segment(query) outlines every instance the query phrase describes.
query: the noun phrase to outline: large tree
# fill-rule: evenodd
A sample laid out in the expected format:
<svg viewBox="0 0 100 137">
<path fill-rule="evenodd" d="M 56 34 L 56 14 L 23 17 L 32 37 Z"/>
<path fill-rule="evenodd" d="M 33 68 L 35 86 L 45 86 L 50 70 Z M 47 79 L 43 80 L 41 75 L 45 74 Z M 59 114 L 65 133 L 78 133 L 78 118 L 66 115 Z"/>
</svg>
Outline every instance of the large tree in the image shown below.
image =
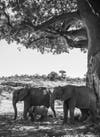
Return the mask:
<svg viewBox="0 0 100 137">
<path fill-rule="evenodd" d="M 57 53 L 58 54 L 64 52 L 68 52 L 68 48 L 80 48 L 82 51 L 84 48 L 88 49 L 88 84 L 91 88 L 95 87 L 95 92 L 99 101 L 100 97 L 99 89 L 100 69 L 100 45 L 99 47 L 100 39 L 100 12 L 99 7 L 100 9 L 99 0 L 93 0 L 49 0 L 1 0 L 0 3 L 0 39 L 4 39 L 9 43 L 15 41 L 22 44 L 27 48 L 29 48 L 36 49 L 42 53 L 47 52 Z"/>
<path fill-rule="evenodd" d="M 68 47 L 73 47 L 80 48 L 82 49 L 87 47 L 87 35 L 86 30 L 80 19 L 80 15 L 78 13 L 76 0 L 72 0 L 72 2 L 69 0 L 64 0 L 62 3 L 62 0 L 1 0 L 0 7 L 0 13 L 1 17 L 0 24 L 0 38 L 5 40 L 9 43 L 13 41 L 15 41 L 22 44 L 27 48 L 31 48 L 36 49 L 43 53 L 44 51 L 51 52 L 55 53 L 68 52 Z"/>
</svg>

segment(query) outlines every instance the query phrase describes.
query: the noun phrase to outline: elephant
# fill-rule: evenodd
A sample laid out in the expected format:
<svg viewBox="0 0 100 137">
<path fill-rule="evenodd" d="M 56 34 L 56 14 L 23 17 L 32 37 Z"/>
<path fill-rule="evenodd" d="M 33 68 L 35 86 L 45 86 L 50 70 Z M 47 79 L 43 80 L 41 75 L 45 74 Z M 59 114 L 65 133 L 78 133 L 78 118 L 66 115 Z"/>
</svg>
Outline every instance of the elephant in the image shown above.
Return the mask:
<svg viewBox="0 0 100 137">
<path fill-rule="evenodd" d="M 51 95 L 50 90 L 45 87 L 26 87 L 24 88 L 18 89 L 13 92 L 12 105 L 13 103 L 14 113 L 14 119 L 18 118 L 17 117 L 17 110 L 16 103 L 19 101 L 24 101 L 24 110 L 23 115 L 24 119 L 27 119 L 27 114 L 29 110 L 30 107 L 33 106 L 39 106 L 43 105 L 48 108 L 50 107 L 50 97 Z M 55 112 L 54 107 L 52 104 L 51 108 L 53 112 L 55 117 L 56 117 L 56 113 Z"/>
<path fill-rule="evenodd" d="M 29 116 L 30 116 L 32 121 L 34 121 L 34 119 L 35 119 L 37 115 L 38 115 L 42 116 L 40 118 L 40 120 L 47 118 L 48 108 L 44 106 L 32 106 L 29 110 Z"/>
<path fill-rule="evenodd" d="M 53 92 L 52 95 L 51 99 L 50 103 L 51 101 L 51 106 L 53 106 L 54 102 L 56 99 L 59 100 L 63 101 L 63 105 L 64 117 L 63 123 L 66 123 L 68 119 L 68 109 L 70 113 L 70 119 L 71 123 L 74 123 L 74 111 L 75 107 L 76 107 L 84 111 L 86 110 L 90 112 L 92 118 L 95 120 L 95 116 L 97 112 L 96 96 L 94 93 L 94 91 L 88 87 L 84 86 L 68 85 L 64 85 L 66 86 L 61 86 L 55 87 Z"/>
</svg>

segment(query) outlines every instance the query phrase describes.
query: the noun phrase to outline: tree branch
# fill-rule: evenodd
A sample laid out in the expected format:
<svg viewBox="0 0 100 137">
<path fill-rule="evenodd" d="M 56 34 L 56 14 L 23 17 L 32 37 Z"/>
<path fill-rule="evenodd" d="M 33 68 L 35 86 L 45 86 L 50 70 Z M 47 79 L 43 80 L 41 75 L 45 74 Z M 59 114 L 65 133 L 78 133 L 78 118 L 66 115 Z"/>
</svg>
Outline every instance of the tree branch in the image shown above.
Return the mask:
<svg viewBox="0 0 100 137">
<path fill-rule="evenodd" d="M 3 14 L 7 20 L 6 24 L 12 28 L 12 26 L 10 22 L 10 18 L 8 14 L 7 14 L 5 10 L 6 8 L 4 3 L 0 2 L 0 6 L 2 6 L 2 8 L 0 10 L 2 11 L 1 16 Z"/>
<path fill-rule="evenodd" d="M 81 29 L 69 31 L 66 31 L 65 34 L 69 36 L 75 36 L 73 37 L 83 36 L 87 38 L 87 33 L 85 28 L 81 28 Z"/>
<path fill-rule="evenodd" d="M 80 40 L 76 42 L 75 43 L 75 47 L 78 48 L 88 48 L 88 40 Z"/>
<path fill-rule="evenodd" d="M 71 23 L 71 21 L 76 19 L 80 19 L 80 15 L 79 15 L 78 11 L 76 11 L 74 12 L 64 13 L 60 15 L 56 16 L 53 17 L 48 20 L 47 21 L 40 24 L 36 26 L 34 25 L 33 24 L 29 19 L 26 19 L 19 24 L 21 25 L 25 25 L 32 28 L 33 29 L 35 30 L 33 31 L 39 31 L 37 30 L 45 31 L 45 29 L 46 29 L 51 25 L 54 23 L 56 23 L 58 21 L 64 21 L 65 19 L 66 25 L 67 27 L 67 22 L 69 26 L 69 20 Z"/>
<path fill-rule="evenodd" d="M 35 26 L 34 27 L 35 31 L 40 30 L 44 30 L 48 27 L 54 23 L 56 23 L 58 21 L 62 21 L 66 20 L 67 23 L 67 20 L 69 20 L 73 18 L 74 19 L 80 19 L 80 15 L 79 15 L 78 11 L 76 11 L 74 12 L 64 13 L 60 15 L 56 16 L 55 16 L 47 21 L 40 24 L 41 25 Z M 66 25 L 67 25 L 68 24 L 66 24 Z"/>
<path fill-rule="evenodd" d="M 48 39 L 52 39 L 52 40 L 58 37 L 55 35 L 48 35 L 46 36 L 42 36 L 39 38 L 35 39 L 31 41 L 29 39 L 29 43 L 27 44 L 31 45 L 33 43 L 46 38 Z"/>
<path fill-rule="evenodd" d="M 77 48 L 87 48 L 88 46 L 88 40 L 84 40 L 74 41 L 73 40 L 68 38 L 69 37 L 65 37 L 70 47 Z"/>
</svg>

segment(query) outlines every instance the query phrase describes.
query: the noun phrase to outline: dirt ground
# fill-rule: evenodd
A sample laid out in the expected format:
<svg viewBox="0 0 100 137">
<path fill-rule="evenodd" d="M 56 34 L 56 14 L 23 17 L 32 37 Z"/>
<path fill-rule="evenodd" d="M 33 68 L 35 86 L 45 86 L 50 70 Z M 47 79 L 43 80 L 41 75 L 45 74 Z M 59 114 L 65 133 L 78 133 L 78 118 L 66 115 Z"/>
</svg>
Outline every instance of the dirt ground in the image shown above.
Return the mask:
<svg viewBox="0 0 100 137">
<path fill-rule="evenodd" d="M 14 113 L 11 100 L 12 100 L 12 94 L 10 94 L 6 92 L 4 92 L 0 98 L 0 133 L 0 137 L 100 137 L 100 124 L 98 120 L 97 123 L 90 123 L 86 124 L 76 121 L 74 125 L 70 125 L 68 124 L 64 125 L 62 124 L 63 120 L 63 114 L 62 105 L 56 105 L 57 118 L 50 117 L 48 116 L 47 120 L 43 121 L 39 121 L 31 122 L 30 120 L 24 121 L 22 118 L 23 104 L 22 102 L 17 104 L 18 110 L 18 116 L 17 120 L 13 120 L 14 114 Z M 48 114 L 52 114 L 52 110 L 51 112 L 50 108 Z"/>
</svg>

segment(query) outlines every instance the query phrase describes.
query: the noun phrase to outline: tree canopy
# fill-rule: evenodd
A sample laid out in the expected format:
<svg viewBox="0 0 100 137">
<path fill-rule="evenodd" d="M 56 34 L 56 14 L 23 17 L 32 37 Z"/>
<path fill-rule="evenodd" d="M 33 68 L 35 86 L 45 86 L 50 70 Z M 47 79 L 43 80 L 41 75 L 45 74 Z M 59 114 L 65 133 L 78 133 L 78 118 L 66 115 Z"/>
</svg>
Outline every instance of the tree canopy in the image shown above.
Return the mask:
<svg viewBox="0 0 100 137">
<path fill-rule="evenodd" d="M 36 49 L 42 53 L 47 52 L 51 52 L 59 54 L 60 53 L 64 52 L 68 52 L 68 48 L 73 48 L 73 47 L 82 49 L 87 48 L 88 42 L 86 27 L 85 26 L 81 19 L 81 18 L 77 4 L 77 0 L 25 0 L 0 0 L 0 40 L 4 39 L 9 43 L 10 43 L 14 41 L 23 45 L 27 48 L 29 48 Z M 89 4 L 93 5 L 93 9 L 94 9 L 97 15 L 99 15 L 100 9 L 99 11 L 98 4 L 93 0 L 88 0 Z"/>
</svg>

